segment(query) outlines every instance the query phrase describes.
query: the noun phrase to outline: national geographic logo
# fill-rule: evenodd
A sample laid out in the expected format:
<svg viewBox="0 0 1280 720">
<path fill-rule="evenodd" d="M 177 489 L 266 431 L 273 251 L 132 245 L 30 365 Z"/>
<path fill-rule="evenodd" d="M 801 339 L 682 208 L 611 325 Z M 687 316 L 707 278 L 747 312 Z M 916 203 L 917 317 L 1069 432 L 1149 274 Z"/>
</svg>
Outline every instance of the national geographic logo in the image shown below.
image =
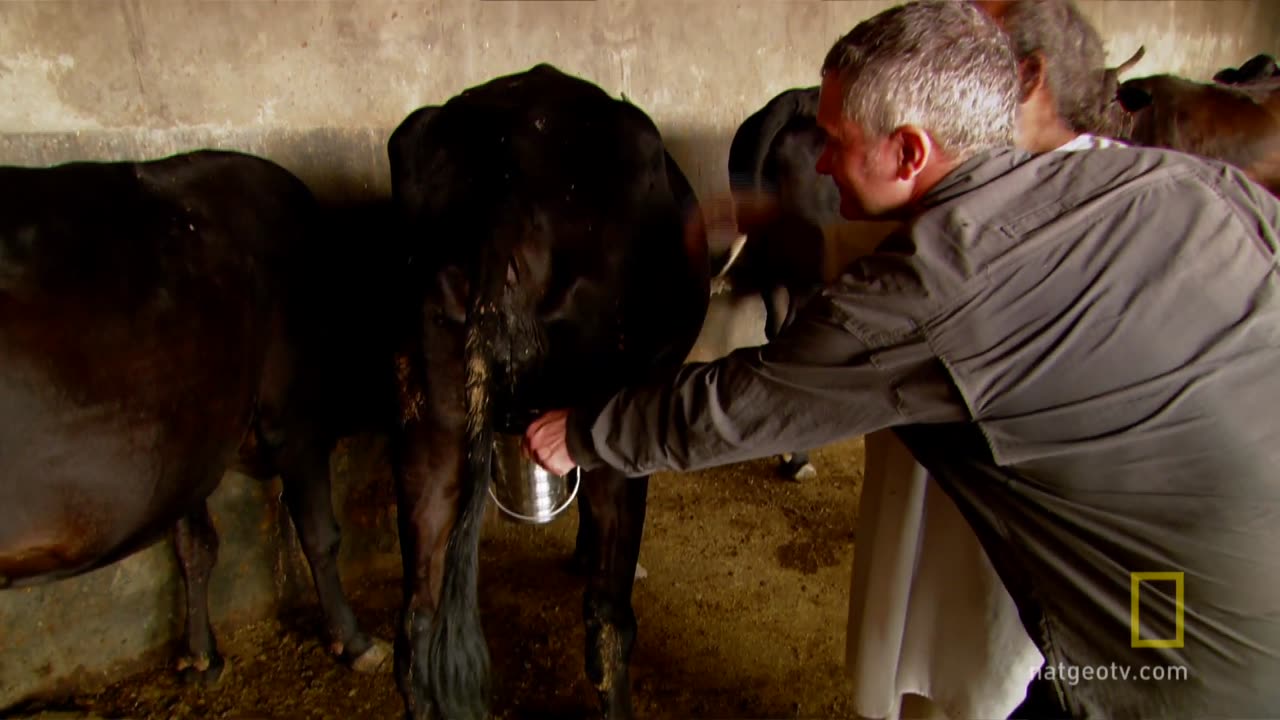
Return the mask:
<svg viewBox="0 0 1280 720">
<path fill-rule="evenodd" d="M 1184 644 L 1184 572 L 1131 572 L 1131 648 L 1182 648 Z M 1175 588 L 1175 636 L 1171 638 L 1141 638 L 1140 633 L 1140 602 L 1142 581 L 1159 582 L 1173 581 Z"/>
</svg>

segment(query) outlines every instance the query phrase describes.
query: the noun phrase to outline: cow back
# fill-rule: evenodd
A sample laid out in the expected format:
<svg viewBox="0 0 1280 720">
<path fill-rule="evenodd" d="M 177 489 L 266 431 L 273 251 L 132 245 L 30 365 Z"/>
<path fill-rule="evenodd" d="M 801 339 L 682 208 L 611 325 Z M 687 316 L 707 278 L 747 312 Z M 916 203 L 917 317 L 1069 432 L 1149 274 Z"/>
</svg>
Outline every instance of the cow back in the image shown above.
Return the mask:
<svg viewBox="0 0 1280 720">
<path fill-rule="evenodd" d="M 440 272 L 452 268 L 467 281 L 469 298 L 493 271 L 485 264 L 502 257 L 507 281 L 503 294 L 509 332 L 496 341 L 497 355 L 508 369 L 515 404 L 530 405 L 553 401 L 536 395 L 553 392 L 557 405 L 578 402 L 657 367 L 678 363 L 696 336 L 706 306 L 707 270 L 705 250 L 686 242 L 684 219 L 697 208 L 691 188 L 666 151 L 660 132 L 644 112 L 590 84 L 545 64 L 468 89 L 441 106 L 420 110 L 403 122 L 391 139 L 394 196 L 403 213 L 409 254 L 421 265 L 423 287 L 430 288 Z M 600 386 L 586 380 L 605 377 Z"/>
<path fill-rule="evenodd" d="M 740 193 L 769 193 L 777 196 L 785 212 L 819 226 L 839 221 L 839 198 L 837 189 L 831 179 L 816 172 L 816 166 L 825 142 L 825 135 L 816 122 L 819 88 L 815 86 L 783 91 L 746 119 L 738 128 L 731 143 L 728 165 L 731 190 Z M 739 227 L 742 232 L 750 232 L 753 228 Z"/>
<path fill-rule="evenodd" d="M 1247 84 L 1201 83 L 1170 75 L 1156 75 L 1125 81 L 1118 90 L 1119 101 L 1128 111 L 1124 129 L 1118 133 L 1122 139 L 1138 144 L 1181 151 L 1237 166 L 1273 193 L 1280 193 L 1280 80 L 1269 76 Z"/>
<path fill-rule="evenodd" d="M 0 532 L 0 547 L 39 546 L 32 535 L 72 524 L 83 528 L 84 536 L 63 553 L 61 571 L 76 572 L 120 556 L 170 526 L 193 499 L 204 497 L 232 461 L 252 417 L 269 346 L 280 325 L 280 301 L 285 291 L 287 261 L 304 240 L 312 199 L 302 183 L 278 166 L 251 156 L 210 151 L 139 163 L 73 163 L 50 168 L 0 167 L 0 507 L 22 509 Z"/>
<path fill-rule="evenodd" d="M 825 134 L 816 122 L 819 88 L 815 86 L 785 90 L 744 121 L 735 132 L 728 163 L 731 188 L 742 195 L 764 194 L 777 199 L 779 215 L 763 225 L 748 225 L 744 219 L 739 219 L 739 231 L 747 235 L 746 246 L 726 272 L 735 288 L 749 292 L 767 292 L 776 287 L 802 288 L 822 282 L 826 241 L 822 229 L 841 223 L 839 192 L 831 178 L 818 173 L 816 166 L 825 144 Z"/>
</svg>

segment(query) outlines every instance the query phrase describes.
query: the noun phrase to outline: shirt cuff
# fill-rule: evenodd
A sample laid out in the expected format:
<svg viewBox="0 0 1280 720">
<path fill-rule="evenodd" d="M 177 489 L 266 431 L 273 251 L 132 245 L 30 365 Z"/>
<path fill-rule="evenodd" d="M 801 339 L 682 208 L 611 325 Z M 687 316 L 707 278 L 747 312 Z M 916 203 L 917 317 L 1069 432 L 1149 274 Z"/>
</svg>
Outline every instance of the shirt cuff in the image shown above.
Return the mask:
<svg viewBox="0 0 1280 720">
<path fill-rule="evenodd" d="M 584 471 L 596 469 L 605 465 L 600 455 L 596 452 L 593 438 L 591 432 L 595 417 L 589 413 L 584 413 L 579 410 L 570 411 L 566 421 L 566 447 L 573 462 Z"/>
</svg>

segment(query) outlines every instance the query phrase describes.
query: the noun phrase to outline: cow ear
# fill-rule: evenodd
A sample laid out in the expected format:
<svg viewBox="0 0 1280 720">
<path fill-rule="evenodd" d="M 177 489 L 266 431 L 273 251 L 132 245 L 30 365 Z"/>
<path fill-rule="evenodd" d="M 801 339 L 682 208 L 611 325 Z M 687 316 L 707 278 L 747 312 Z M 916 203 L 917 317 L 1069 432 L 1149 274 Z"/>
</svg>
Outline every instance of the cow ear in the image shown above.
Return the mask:
<svg viewBox="0 0 1280 720">
<path fill-rule="evenodd" d="M 1152 95 L 1147 91 L 1134 86 L 1122 85 L 1117 92 L 1117 98 L 1123 108 L 1129 112 L 1136 112 L 1150 106 L 1153 100 Z"/>
<path fill-rule="evenodd" d="M 458 266 L 449 265 L 436 274 L 441 309 L 444 315 L 448 320 L 460 324 L 465 323 L 467 314 L 467 300 L 469 296 L 469 283 L 465 273 Z"/>
</svg>

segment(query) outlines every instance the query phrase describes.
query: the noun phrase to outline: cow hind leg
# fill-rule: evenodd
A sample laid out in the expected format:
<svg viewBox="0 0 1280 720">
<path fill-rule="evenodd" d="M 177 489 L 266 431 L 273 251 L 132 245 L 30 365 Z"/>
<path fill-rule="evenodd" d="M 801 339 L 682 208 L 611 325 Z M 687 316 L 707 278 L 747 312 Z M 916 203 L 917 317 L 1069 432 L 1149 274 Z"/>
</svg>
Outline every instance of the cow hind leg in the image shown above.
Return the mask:
<svg viewBox="0 0 1280 720">
<path fill-rule="evenodd" d="M 575 576 L 584 577 L 598 564 L 597 556 L 598 548 L 592 536 L 594 521 L 591 515 L 591 509 L 585 498 L 585 494 L 581 494 L 577 502 L 579 519 L 575 541 L 575 549 L 566 566 L 569 573 Z"/>
<path fill-rule="evenodd" d="M 779 285 L 760 293 L 765 307 L 765 324 L 764 333 L 767 341 L 771 342 L 778 336 L 786 322 L 789 310 L 790 300 L 790 293 L 786 287 Z"/>
<path fill-rule="evenodd" d="M 582 515 L 588 524 L 583 541 L 592 549 L 588 556 L 593 564 L 589 569 L 584 601 L 584 617 L 586 633 L 586 674 L 597 690 L 604 717 L 609 720 L 630 720 L 632 716 L 629 659 L 636 635 L 637 625 L 632 604 L 632 595 L 646 510 L 648 478 L 628 478 L 612 470 L 593 471 L 598 477 L 584 478 L 580 501 L 588 505 Z"/>
<path fill-rule="evenodd" d="M 574 551 L 567 565 L 568 572 L 572 575 L 585 578 L 599 562 L 598 555 L 599 548 L 592 536 L 594 524 L 589 505 L 585 500 L 578 501 L 579 520 Z M 635 580 L 641 580 L 648 576 L 647 571 L 638 561 L 635 566 Z"/>
<path fill-rule="evenodd" d="M 461 491 L 466 450 L 461 426 L 432 429 L 416 424 L 407 428 L 397 444 L 395 465 L 399 513 L 399 533 L 404 571 L 401 623 L 395 638 L 395 677 L 409 720 L 424 720 L 438 716 L 461 720 L 478 720 L 486 716 L 489 699 L 489 655 L 480 623 L 475 587 L 478 558 L 478 535 L 484 498 L 469 494 L 485 490 L 473 486 L 465 498 Z"/>
<path fill-rule="evenodd" d="M 358 672 L 376 672 L 388 666 L 391 653 L 390 643 L 377 639 L 372 639 L 362 632 L 342 586 L 338 566 L 338 555 L 341 537 L 332 506 L 330 481 L 327 446 L 317 444 L 294 454 L 281 470 L 285 500 L 308 562 L 316 591 L 325 619 L 327 638 L 331 652 Z"/>
<path fill-rule="evenodd" d="M 218 539 L 205 502 L 200 502 L 196 508 L 176 523 L 174 544 L 185 589 L 187 615 L 186 619 L 185 652 L 178 658 L 177 667 L 184 682 L 214 685 L 221 677 L 226 664 L 219 654 L 210 624 L 208 605 L 208 585 L 210 576 L 217 559 Z"/>
</svg>

